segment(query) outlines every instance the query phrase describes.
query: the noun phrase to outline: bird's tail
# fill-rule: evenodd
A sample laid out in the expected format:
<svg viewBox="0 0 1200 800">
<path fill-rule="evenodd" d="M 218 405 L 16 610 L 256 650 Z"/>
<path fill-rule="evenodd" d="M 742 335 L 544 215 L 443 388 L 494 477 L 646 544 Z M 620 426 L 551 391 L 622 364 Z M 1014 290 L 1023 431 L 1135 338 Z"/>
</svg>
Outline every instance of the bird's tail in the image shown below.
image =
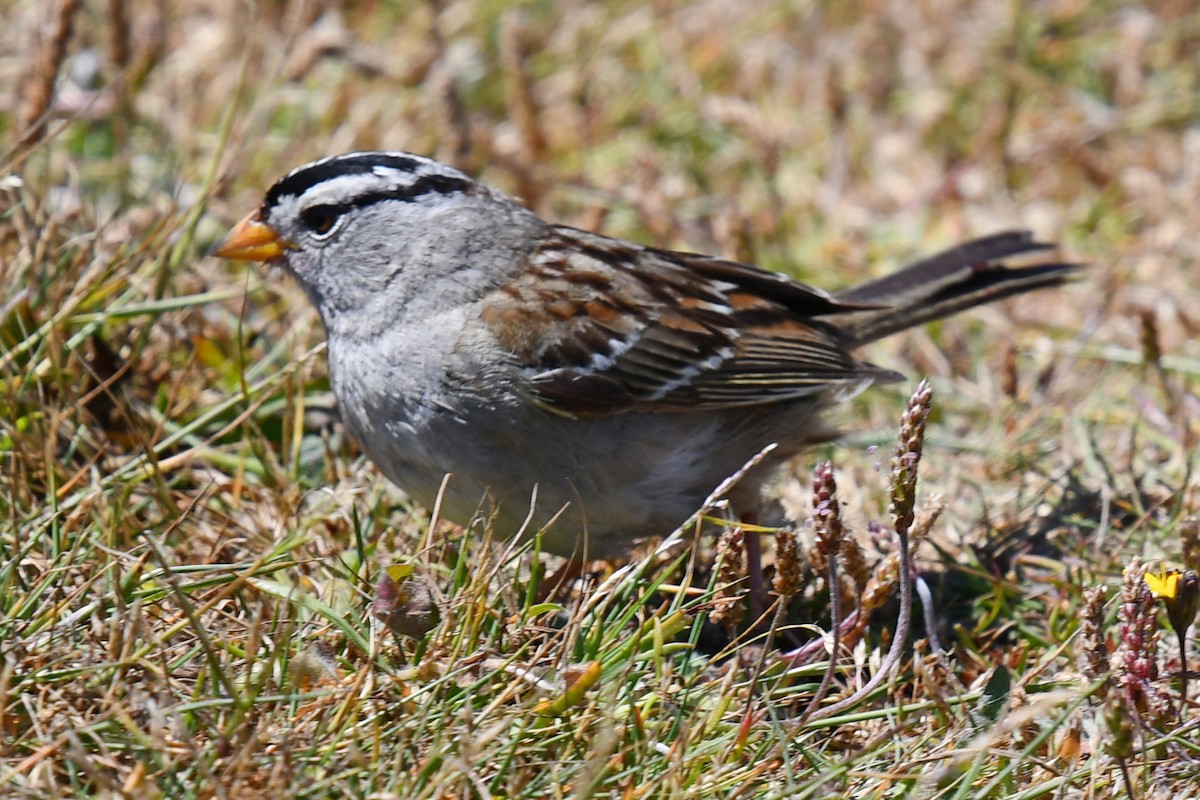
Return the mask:
<svg viewBox="0 0 1200 800">
<path fill-rule="evenodd" d="M 1058 285 L 1070 279 L 1083 265 L 1049 260 L 1022 266 L 1006 266 L 1003 259 L 1054 249 L 1054 245 L 1036 242 L 1028 231 L 1011 231 L 973 240 L 916 263 L 886 276 L 835 294 L 835 299 L 846 304 L 869 308 L 839 316 L 838 323 L 848 334 L 853 345 L 866 344 L 907 328 L 945 317 L 971 307 L 1036 289 Z"/>
</svg>

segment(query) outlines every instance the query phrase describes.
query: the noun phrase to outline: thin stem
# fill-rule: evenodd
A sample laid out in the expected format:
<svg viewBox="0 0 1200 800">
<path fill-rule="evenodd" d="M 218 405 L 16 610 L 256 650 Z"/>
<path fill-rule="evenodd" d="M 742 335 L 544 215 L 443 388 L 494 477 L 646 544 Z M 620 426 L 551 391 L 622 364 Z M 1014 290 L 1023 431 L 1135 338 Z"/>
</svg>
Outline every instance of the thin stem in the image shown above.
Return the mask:
<svg viewBox="0 0 1200 800">
<path fill-rule="evenodd" d="M 831 608 L 831 625 L 832 645 L 829 662 L 816 692 L 796 721 L 797 726 L 802 725 L 817 708 L 828 692 L 835 674 L 839 657 L 841 644 L 841 631 L 840 616 L 841 612 L 840 579 L 838 573 L 836 556 L 827 559 L 827 576 L 829 588 Z"/>
<path fill-rule="evenodd" d="M 1187 686 L 1189 674 L 1188 669 L 1186 643 L 1186 629 L 1176 629 L 1178 640 L 1181 661 L 1180 680 L 1180 695 L 1179 716 L 1181 721 L 1183 720 L 1187 710 Z"/>
<path fill-rule="evenodd" d="M 908 543 L 908 527 L 901 525 L 896 528 L 899 539 L 900 577 L 900 608 L 897 621 L 897 629 L 886 657 L 874 676 L 865 685 L 848 697 L 814 715 L 814 720 L 825 719 L 854 706 L 871 693 L 881 684 L 899 661 L 907 639 L 912 615 L 912 561 Z"/>
</svg>

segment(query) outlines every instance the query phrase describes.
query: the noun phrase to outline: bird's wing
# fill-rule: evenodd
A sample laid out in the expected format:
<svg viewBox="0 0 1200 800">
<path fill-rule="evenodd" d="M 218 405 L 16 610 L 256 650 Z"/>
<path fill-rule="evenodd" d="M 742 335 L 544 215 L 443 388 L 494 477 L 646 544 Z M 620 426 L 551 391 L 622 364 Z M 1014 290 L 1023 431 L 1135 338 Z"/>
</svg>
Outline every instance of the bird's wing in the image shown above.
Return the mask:
<svg viewBox="0 0 1200 800">
<path fill-rule="evenodd" d="M 743 407 L 779 402 L 834 391 L 852 391 L 873 381 L 899 378 L 893 373 L 853 358 L 848 340 L 823 317 L 874 307 L 842 302 L 779 274 L 721 259 L 642 247 L 569 228 L 552 227 L 530 256 L 527 271 L 483 300 L 484 322 L 527 374 L 537 401 L 564 414 L 591 415 L 635 411 L 679 411 Z"/>
</svg>

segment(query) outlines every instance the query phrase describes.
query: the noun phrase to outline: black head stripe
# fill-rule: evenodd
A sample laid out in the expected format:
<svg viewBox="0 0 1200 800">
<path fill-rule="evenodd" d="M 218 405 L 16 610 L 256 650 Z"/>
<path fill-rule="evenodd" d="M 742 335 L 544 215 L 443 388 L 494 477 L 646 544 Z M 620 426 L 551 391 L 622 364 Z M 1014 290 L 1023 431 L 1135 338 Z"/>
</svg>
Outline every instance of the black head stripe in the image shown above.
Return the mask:
<svg viewBox="0 0 1200 800">
<path fill-rule="evenodd" d="M 466 179 L 442 175 L 430 175 L 419 179 L 412 184 L 391 190 L 366 193 L 352 198 L 346 202 L 324 206 L 339 215 L 355 208 L 363 208 L 382 201 L 395 200 L 406 202 L 427 194 L 453 194 L 458 193 L 471 194 L 477 185 Z M 268 218 L 273 199 L 270 194 L 259 211 L 260 219 Z M 283 196 L 287 193 L 282 193 L 274 197 Z"/>
<path fill-rule="evenodd" d="M 270 208 L 276 205 L 280 198 L 289 195 L 298 197 L 314 186 L 332 178 L 344 175 L 368 173 L 380 166 L 401 171 L 415 171 L 422 162 L 414 158 L 398 155 L 382 153 L 363 153 L 350 156 L 325 160 L 295 171 L 278 181 L 268 192 L 264 200 L 264 208 Z"/>
<path fill-rule="evenodd" d="M 369 193 L 353 199 L 349 204 L 358 208 L 386 200 L 410 201 L 425 194 L 444 194 L 469 193 L 473 183 L 466 179 L 445 175 L 428 175 L 418 179 L 410 185 L 392 190 Z"/>
<path fill-rule="evenodd" d="M 367 193 L 353 198 L 345 203 L 322 206 L 329 213 L 340 215 L 354 208 L 362 208 L 382 201 L 395 200 L 406 202 L 427 194 L 469 193 L 472 186 L 471 182 L 463 179 L 447 176 L 435 175 L 419 179 L 411 185 L 393 190 Z"/>
</svg>

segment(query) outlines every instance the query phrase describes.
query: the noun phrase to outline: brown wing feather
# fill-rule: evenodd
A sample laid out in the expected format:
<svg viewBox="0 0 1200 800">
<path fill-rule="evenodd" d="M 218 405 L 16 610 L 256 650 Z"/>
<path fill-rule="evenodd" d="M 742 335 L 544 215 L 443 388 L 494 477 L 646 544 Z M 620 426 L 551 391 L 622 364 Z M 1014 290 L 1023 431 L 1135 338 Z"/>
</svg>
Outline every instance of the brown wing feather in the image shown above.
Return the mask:
<svg viewBox="0 0 1200 800">
<path fill-rule="evenodd" d="M 484 300 L 483 319 L 531 377 L 538 401 L 567 414 L 602 414 L 633 410 L 676 411 L 725 408 L 778 402 L 882 379 L 893 379 L 895 374 L 854 359 L 839 329 L 812 317 L 849 312 L 867 307 L 840 302 L 820 291 L 756 267 L 702 256 L 648 249 L 569 228 L 553 228 L 530 256 L 531 271 Z"/>
</svg>

